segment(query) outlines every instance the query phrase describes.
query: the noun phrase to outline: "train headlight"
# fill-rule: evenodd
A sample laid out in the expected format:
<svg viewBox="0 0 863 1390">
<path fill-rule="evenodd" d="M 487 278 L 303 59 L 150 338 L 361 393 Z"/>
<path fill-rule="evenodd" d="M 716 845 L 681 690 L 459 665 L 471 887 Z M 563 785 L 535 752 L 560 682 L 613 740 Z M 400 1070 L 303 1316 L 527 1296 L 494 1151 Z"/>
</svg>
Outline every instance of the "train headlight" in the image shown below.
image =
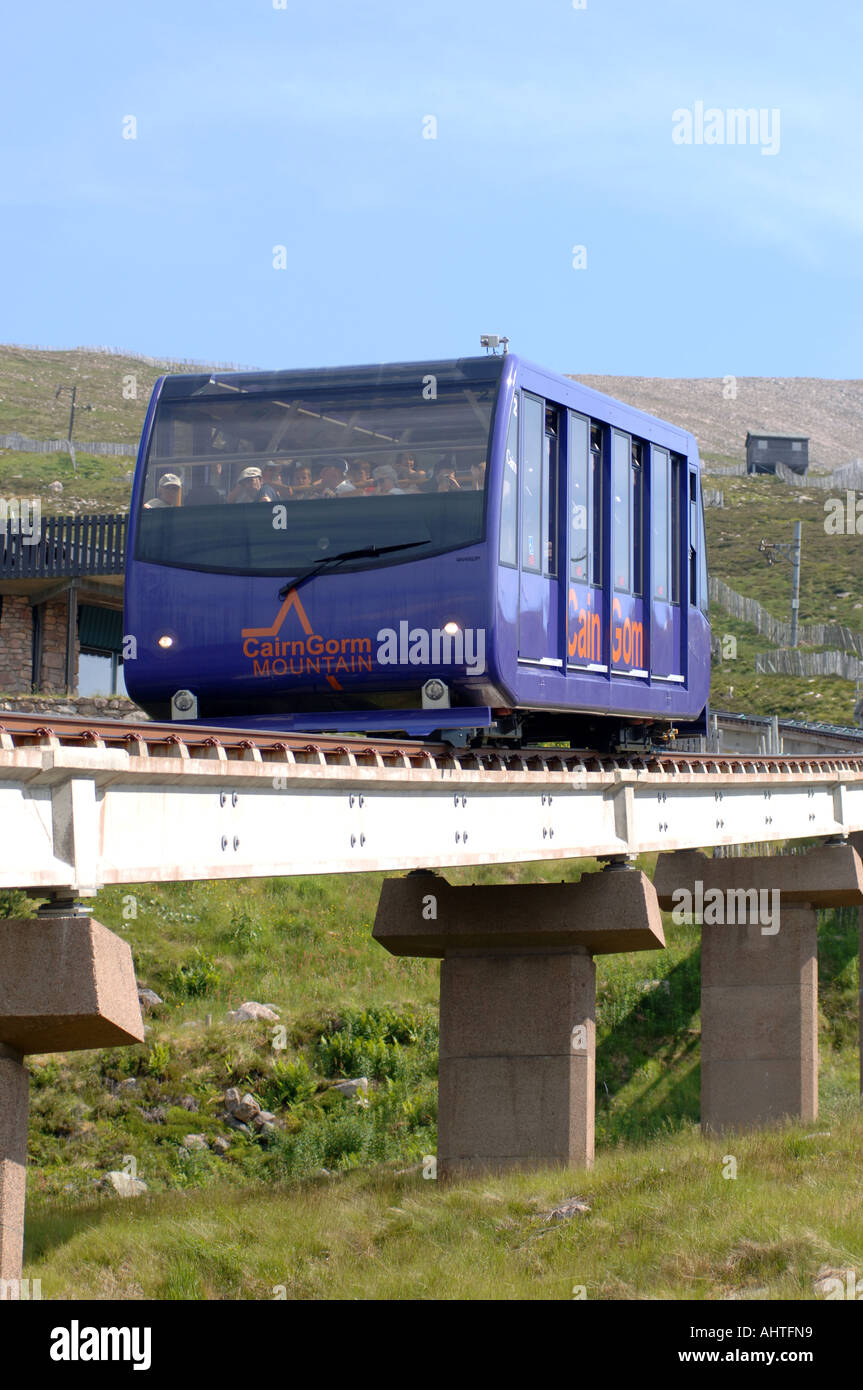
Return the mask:
<svg viewBox="0 0 863 1390">
<path fill-rule="evenodd" d="M 162 634 L 157 640 L 157 645 L 161 648 L 166 650 L 172 647 L 174 641 L 173 637 L 167 634 Z"/>
<path fill-rule="evenodd" d="M 175 692 L 171 700 L 171 720 L 196 719 L 198 714 L 197 699 L 191 691 L 183 689 Z"/>
<path fill-rule="evenodd" d="M 431 678 L 422 686 L 422 708 L 430 708 L 437 707 L 448 708 L 450 704 L 448 686 L 438 678 Z"/>
<path fill-rule="evenodd" d="M 450 636 L 456 635 L 461 629 L 459 624 L 452 620 L 445 623 L 443 627 L 443 631 Z"/>
</svg>

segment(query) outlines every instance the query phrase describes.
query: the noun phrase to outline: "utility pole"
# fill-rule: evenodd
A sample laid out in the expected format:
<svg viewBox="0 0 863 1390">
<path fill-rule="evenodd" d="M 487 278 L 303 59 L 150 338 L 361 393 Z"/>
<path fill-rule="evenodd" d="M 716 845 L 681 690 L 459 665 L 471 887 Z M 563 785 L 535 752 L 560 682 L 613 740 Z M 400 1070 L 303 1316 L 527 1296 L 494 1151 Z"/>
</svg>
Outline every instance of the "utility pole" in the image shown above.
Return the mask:
<svg viewBox="0 0 863 1390">
<path fill-rule="evenodd" d="M 76 458 L 72 441 L 76 407 L 77 389 L 77 384 L 71 387 L 62 385 L 58 386 L 55 392 L 55 400 L 59 398 L 63 391 L 69 391 L 71 395 L 70 413 L 67 438 L 73 470 L 77 474 Z M 85 410 L 92 410 L 92 405 L 88 404 L 82 407 Z"/>
<path fill-rule="evenodd" d="M 779 542 L 771 543 L 762 538 L 758 550 L 766 556 L 768 564 L 773 564 L 780 558 L 788 561 L 792 567 L 791 630 L 790 644 L 793 649 L 798 645 L 800 576 L 802 539 L 802 524 L 799 520 L 794 523 L 794 539 L 791 545 Z"/>
<path fill-rule="evenodd" d="M 55 399 L 57 399 L 63 390 L 69 390 L 71 395 L 70 413 L 67 439 L 71 441 L 73 432 L 77 390 L 77 384 L 70 388 L 60 386 L 55 393 Z"/>
<path fill-rule="evenodd" d="M 798 641 L 799 597 L 800 581 L 802 524 L 799 520 L 795 522 L 794 538 L 791 561 L 793 578 L 792 585 L 791 646 L 796 648 Z"/>
</svg>

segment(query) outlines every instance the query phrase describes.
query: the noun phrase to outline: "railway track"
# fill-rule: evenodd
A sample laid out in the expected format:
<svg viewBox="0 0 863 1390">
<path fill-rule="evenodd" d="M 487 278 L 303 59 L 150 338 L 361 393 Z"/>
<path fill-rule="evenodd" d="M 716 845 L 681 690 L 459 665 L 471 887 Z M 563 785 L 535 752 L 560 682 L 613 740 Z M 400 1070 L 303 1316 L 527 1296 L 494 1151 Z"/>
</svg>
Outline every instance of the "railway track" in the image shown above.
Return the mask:
<svg viewBox="0 0 863 1390">
<path fill-rule="evenodd" d="M 664 775 L 734 775 L 744 778 L 800 777 L 814 774 L 863 773 L 863 754 L 791 755 L 742 753 L 671 752 L 611 754 L 549 746 L 502 748 L 458 749 L 444 743 L 423 743 L 348 735 L 248 731 L 138 720 L 91 719 L 75 716 L 0 712 L 0 753 L 39 749 L 106 749 L 146 758 L 212 759 L 221 762 L 277 762 L 335 767 L 349 766 L 500 773 L 589 773 L 638 772 Z"/>
<path fill-rule="evenodd" d="M 0 886 L 86 896 L 109 884 L 320 873 L 386 872 L 574 858 L 618 858 L 677 849 L 839 838 L 863 831 L 863 756 L 856 754 L 791 755 L 684 752 L 614 755 L 558 747 L 458 749 L 446 744 L 213 728 L 136 720 L 3 712 L 0 721 Z"/>
</svg>

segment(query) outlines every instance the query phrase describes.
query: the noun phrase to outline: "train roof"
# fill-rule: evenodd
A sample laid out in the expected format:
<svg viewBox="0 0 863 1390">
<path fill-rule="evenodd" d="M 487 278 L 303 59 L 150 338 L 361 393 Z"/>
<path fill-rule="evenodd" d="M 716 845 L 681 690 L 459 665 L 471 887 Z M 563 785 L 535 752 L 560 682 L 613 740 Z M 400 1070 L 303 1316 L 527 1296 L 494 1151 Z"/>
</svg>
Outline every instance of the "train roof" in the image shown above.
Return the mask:
<svg viewBox="0 0 863 1390">
<path fill-rule="evenodd" d="M 217 396 L 227 389 L 251 394 L 278 391 L 282 389 L 321 389 L 330 383 L 337 382 L 341 385 L 411 384 L 431 373 L 446 384 L 459 384 L 469 380 L 493 382 L 499 380 L 504 360 L 502 356 L 490 355 L 468 358 L 392 363 L 247 372 L 223 372 L 165 375 L 162 394 L 168 397 L 196 397 Z"/>
<path fill-rule="evenodd" d="M 555 386 L 558 398 L 630 432 L 650 438 L 662 437 L 662 442 L 682 453 L 697 456 L 697 441 L 689 431 L 579 382 L 577 378 L 560 374 L 512 353 L 504 355 L 490 354 L 470 357 L 345 366 L 259 371 L 224 371 L 168 374 L 158 380 L 155 389 L 162 399 L 194 399 L 222 397 L 227 390 L 252 395 L 284 390 L 319 390 L 334 382 L 342 386 L 407 385 L 425 376 L 435 376 L 438 385 L 492 384 L 499 380 L 504 368 L 543 379 Z"/>
</svg>

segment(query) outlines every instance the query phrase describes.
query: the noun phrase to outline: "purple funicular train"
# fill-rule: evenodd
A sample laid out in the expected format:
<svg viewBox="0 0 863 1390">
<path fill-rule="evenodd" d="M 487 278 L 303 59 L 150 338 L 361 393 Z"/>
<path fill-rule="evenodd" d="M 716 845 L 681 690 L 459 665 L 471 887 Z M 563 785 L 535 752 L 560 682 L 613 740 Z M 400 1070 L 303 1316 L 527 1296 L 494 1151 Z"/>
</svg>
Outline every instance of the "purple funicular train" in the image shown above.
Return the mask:
<svg viewBox="0 0 863 1390">
<path fill-rule="evenodd" d="M 646 747 L 704 726 L 710 674 L 706 555 L 698 451 L 692 434 L 511 354 L 457 360 L 313 370 L 163 376 L 155 385 L 142 435 L 132 497 L 126 583 L 127 690 L 153 718 L 282 731 L 333 731 L 475 742 L 561 741 L 588 748 Z"/>
</svg>

